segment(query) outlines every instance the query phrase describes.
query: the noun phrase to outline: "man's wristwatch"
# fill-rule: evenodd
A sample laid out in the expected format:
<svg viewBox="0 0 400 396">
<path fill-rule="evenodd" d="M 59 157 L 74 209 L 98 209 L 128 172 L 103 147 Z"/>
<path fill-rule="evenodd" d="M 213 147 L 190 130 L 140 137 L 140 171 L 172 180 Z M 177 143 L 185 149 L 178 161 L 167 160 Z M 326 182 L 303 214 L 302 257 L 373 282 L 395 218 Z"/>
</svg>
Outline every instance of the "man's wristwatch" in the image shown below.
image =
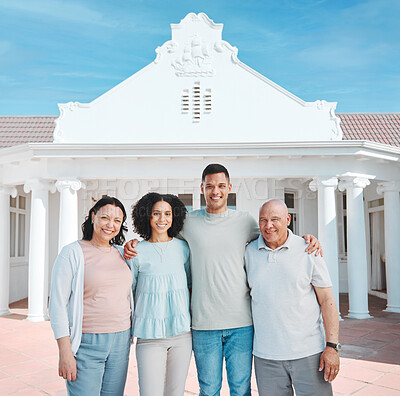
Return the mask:
<svg viewBox="0 0 400 396">
<path fill-rule="evenodd" d="M 341 345 L 340 343 L 334 344 L 336 343 L 326 342 L 326 346 L 329 347 L 333 348 L 334 349 L 338 352 L 341 350 Z"/>
</svg>

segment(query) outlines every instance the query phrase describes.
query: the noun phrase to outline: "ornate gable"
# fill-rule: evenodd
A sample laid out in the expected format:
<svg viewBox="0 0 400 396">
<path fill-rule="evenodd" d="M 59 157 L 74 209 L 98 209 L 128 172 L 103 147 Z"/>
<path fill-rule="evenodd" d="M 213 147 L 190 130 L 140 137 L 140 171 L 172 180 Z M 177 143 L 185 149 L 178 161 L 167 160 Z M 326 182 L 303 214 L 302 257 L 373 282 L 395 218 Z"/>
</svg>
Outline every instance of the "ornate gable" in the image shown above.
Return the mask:
<svg viewBox="0 0 400 396">
<path fill-rule="evenodd" d="M 244 64 L 237 58 L 238 50 L 222 39 L 223 24 L 216 24 L 203 13 L 198 14 L 190 13 L 178 24 L 171 24 L 172 38 L 156 49 L 156 58 L 152 63 L 89 104 L 74 102 L 59 105 L 60 116 L 56 123 L 54 142 L 99 143 L 142 143 L 245 142 L 341 140 L 342 134 L 335 112 L 336 103 L 322 101 L 308 103 L 303 101 Z"/>
</svg>

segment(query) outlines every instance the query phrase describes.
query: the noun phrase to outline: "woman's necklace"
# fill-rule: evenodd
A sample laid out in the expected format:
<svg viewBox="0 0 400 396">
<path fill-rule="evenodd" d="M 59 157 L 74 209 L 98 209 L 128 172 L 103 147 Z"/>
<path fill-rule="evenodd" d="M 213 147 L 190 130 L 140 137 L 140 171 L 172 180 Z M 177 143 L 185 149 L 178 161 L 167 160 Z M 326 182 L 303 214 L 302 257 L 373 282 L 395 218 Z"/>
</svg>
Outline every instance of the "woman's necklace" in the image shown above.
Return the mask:
<svg viewBox="0 0 400 396">
<path fill-rule="evenodd" d="M 111 252 L 112 248 L 112 246 L 108 246 L 110 247 L 96 245 L 91 239 L 90 241 L 89 241 L 91 245 L 104 253 L 107 253 Z"/>
<path fill-rule="evenodd" d="M 158 246 L 157 243 L 151 242 L 150 242 L 157 254 L 159 255 L 161 263 L 163 263 L 163 256 L 167 249 L 171 241 L 169 241 L 165 243 L 162 244 L 166 246 L 164 247 Z"/>
</svg>

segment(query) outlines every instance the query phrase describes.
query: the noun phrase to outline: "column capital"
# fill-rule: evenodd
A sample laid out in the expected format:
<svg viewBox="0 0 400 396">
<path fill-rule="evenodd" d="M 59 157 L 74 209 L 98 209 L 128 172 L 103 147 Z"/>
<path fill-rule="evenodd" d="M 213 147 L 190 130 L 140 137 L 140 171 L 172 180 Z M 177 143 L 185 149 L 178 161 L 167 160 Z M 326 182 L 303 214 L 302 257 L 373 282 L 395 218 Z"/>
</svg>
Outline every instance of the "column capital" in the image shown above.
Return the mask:
<svg viewBox="0 0 400 396">
<path fill-rule="evenodd" d="M 17 189 L 13 186 L 4 185 L 0 184 L 0 193 L 11 195 L 14 199 L 16 197 L 18 193 L 17 194 Z"/>
<path fill-rule="evenodd" d="M 56 189 L 60 192 L 63 190 L 68 189 L 75 191 L 86 188 L 85 184 L 79 180 L 77 179 L 61 179 L 56 181 L 55 185 Z"/>
<path fill-rule="evenodd" d="M 45 190 L 49 191 L 53 194 L 56 190 L 56 188 L 54 182 L 46 181 L 48 180 L 38 179 L 31 179 L 24 184 L 24 192 L 27 193 L 31 192 L 33 190 Z"/>
<path fill-rule="evenodd" d="M 400 181 L 389 181 L 387 182 L 383 182 L 378 184 L 377 189 L 377 193 L 381 195 L 386 192 L 400 192 Z"/>
<path fill-rule="evenodd" d="M 370 184 L 370 183 L 369 179 L 362 177 L 341 177 L 339 181 L 339 190 L 342 191 L 346 190 L 351 187 L 355 187 L 364 189 L 364 188 Z"/>
<path fill-rule="evenodd" d="M 321 177 L 314 177 L 310 183 L 309 182 L 309 187 L 311 191 L 317 191 L 319 188 L 324 187 L 331 187 L 336 188 L 338 184 L 338 178 L 336 177 L 325 177 L 327 178 Z"/>
</svg>

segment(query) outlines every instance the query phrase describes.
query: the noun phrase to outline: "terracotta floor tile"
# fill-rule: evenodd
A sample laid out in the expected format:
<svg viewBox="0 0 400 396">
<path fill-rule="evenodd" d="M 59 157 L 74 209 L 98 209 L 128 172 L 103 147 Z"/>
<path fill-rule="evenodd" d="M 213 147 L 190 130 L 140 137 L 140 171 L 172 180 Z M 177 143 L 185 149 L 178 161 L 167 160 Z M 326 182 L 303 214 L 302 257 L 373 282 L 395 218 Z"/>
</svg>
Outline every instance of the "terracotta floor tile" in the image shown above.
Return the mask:
<svg viewBox="0 0 400 396">
<path fill-rule="evenodd" d="M 352 379 L 365 382 L 371 382 L 375 381 L 380 377 L 384 374 L 384 373 L 373 370 L 361 367 L 351 365 L 349 366 L 343 367 L 340 371 L 340 376 L 345 378 Z"/>
<path fill-rule="evenodd" d="M 54 396 L 66 396 L 67 394 L 65 382 L 60 376 L 59 379 L 55 381 L 48 382 L 37 387 L 39 389 L 47 394 Z"/>
<path fill-rule="evenodd" d="M 367 335 L 371 333 L 373 331 L 369 329 L 341 329 L 340 332 L 340 336 L 362 337 Z"/>
<path fill-rule="evenodd" d="M 54 368 L 58 368 L 58 362 L 59 358 L 58 357 L 58 353 L 57 355 L 53 355 L 49 357 L 45 357 L 40 359 L 41 362 L 49 366 Z"/>
<path fill-rule="evenodd" d="M 391 333 L 375 332 L 371 332 L 371 333 L 366 335 L 364 338 L 369 340 L 386 341 L 393 341 L 393 334 Z"/>
<path fill-rule="evenodd" d="M 400 374 L 396 374 L 388 373 L 374 382 L 374 385 L 378 385 L 386 387 L 393 389 L 400 390 Z"/>
<path fill-rule="evenodd" d="M 400 365 L 397 365 L 393 368 L 392 373 L 399 374 L 400 374 Z"/>
<path fill-rule="evenodd" d="M 58 375 L 58 371 L 52 368 L 48 369 L 42 370 L 33 374 L 26 374 L 18 377 L 19 380 L 22 381 L 27 384 L 38 388 L 49 382 L 60 380 L 62 383 L 63 381 Z"/>
<path fill-rule="evenodd" d="M 339 396 L 347 396 L 356 394 L 360 396 L 389 396 L 400 395 L 398 390 L 389 386 L 396 386 L 397 377 L 400 376 L 400 362 L 396 363 L 396 359 L 400 358 L 400 339 L 398 331 L 400 324 L 400 315 L 381 311 L 386 307 L 386 301 L 370 296 L 369 301 L 369 307 L 374 319 L 360 320 L 346 318 L 340 323 L 341 341 L 344 346 L 341 356 L 341 371 L 338 378 L 333 382 L 334 395 Z M 26 302 L 19 302 L 17 310 L 12 305 L 14 315 L 0 318 L 0 362 L 5 363 L 0 369 L 0 384 L 7 385 L 17 386 L 16 394 L 25 395 L 38 395 L 65 396 L 66 392 L 65 381 L 57 376 L 58 352 L 49 322 L 32 323 L 21 319 L 25 317 L 27 310 Z M 139 396 L 135 349 L 134 345 L 131 349 L 125 396 Z M 192 359 L 186 384 L 185 396 L 193 396 L 198 395 L 198 388 L 196 368 L 194 359 Z M 340 307 L 343 316 L 347 315 L 348 305 L 347 296 L 340 295 L 341 302 Z M 221 396 L 229 394 L 226 376 L 224 371 L 224 381 Z M 17 366 L 21 367 L 18 378 L 10 378 L 7 373 L 13 373 L 18 372 Z M 258 395 L 255 385 L 254 374 L 252 380 L 252 396 Z M 49 367 L 36 372 L 29 372 L 43 366 Z M 3 392 L 0 387 L 0 395 L 9 395 Z M 22 383 L 23 379 L 29 382 Z M 374 381 L 371 385 L 368 381 Z M 6 374 L 4 367 L 8 370 Z"/>
<path fill-rule="evenodd" d="M 0 354 L 0 368 L 11 364 L 20 363 L 26 361 L 32 360 L 32 358 L 23 354 L 11 351 L 7 351 L 9 352 L 5 354 Z"/>
<path fill-rule="evenodd" d="M 24 362 L 16 364 L 6 366 L 2 368 L 2 371 L 11 376 L 17 377 L 23 375 L 30 374 L 50 368 L 49 367 L 49 366 L 35 360 L 31 360 L 31 361 Z"/>
<path fill-rule="evenodd" d="M 343 377 L 339 374 L 339 376 L 333 381 L 332 385 L 334 392 L 338 392 L 342 394 L 350 394 L 358 390 L 359 390 L 365 386 L 365 382 L 358 381 L 351 379 Z"/>
<path fill-rule="evenodd" d="M 8 395 L 14 392 L 27 388 L 26 384 L 14 378 L 8 378 L 0 380 L 0 395 Z"/>
<path fill-rule="evenodd" d="M 356 366 L 362 367 L 386 373 L 393 372 L 394 372 L 397 366 L 397 365 L 390 364 L 386 363 L 372 361 L 364 360 L 354 360 L 352 364 Z"/>
<path fill-rule="evenodd" d="M 369 385 L 362 389 L 362 390 L 358 391 L 351 396 L 400 396 L 400 391 L 395 390 L 378 386 L 373 385 Z"/>
<path fill-rule="evenodd" d="M 12 394 L 14 396 L 43 396 L 44 394 L 44 393 L 39 391 L 32 388 L 27 388 Z"/>
<path fill-rule="evenodd" d="M 25 354 L 37 359 L 45 358 L 53 356 L 58 356 L 58 351 L 57 347 L 51 346 L 35 345 L 37 346 L 32 346 L 24 351 Z"/>
<path fill-rule="evenodd" d="M 389 350 L 391 351 L 385 350 L 381 350 L 377 352 L 378 353 L 374 356 L 374 360 L 379 362 L 383 362 L 395 364 L 400 364 L 400 351 L 398 350 Z"/>
<path fill-rule="evenodd" d="M 0 372 L 0 380 L 5 379 L 3 378 L 7 378 L 10 376 L 5 373 L 6 372 L 0 371 Z"/>
<path fill-rule="evenodd" d="M 377 350 L 384 348 L 386 346 L 391 345 L 391 340 L 392 342 L 393 337 L 386 340 L 385 341 L 372 339 L 373 338 L 367 338 L 367 336 L 365 337 L 357 338 L 352 340 L 350 343 L 351 345 L 362 346 L 366 347 L 370 349 Z"/>
</svg>

